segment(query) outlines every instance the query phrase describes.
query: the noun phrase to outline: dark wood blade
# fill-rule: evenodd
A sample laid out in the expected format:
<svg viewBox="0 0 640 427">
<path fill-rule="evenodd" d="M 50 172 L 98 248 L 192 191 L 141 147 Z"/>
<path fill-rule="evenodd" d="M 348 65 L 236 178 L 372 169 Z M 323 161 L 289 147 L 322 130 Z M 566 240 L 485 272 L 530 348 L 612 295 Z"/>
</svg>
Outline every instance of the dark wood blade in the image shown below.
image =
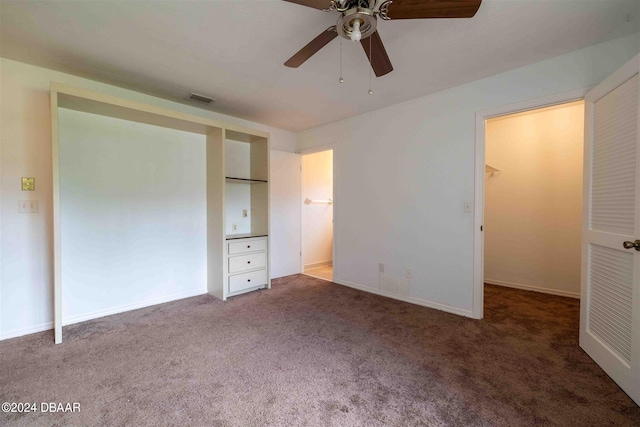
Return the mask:
<svg viewBox="0 0 640 427">
<path fill-rule="evenodd" d="M 413 19 L 436 18 L 470 18 L 474 16 L 479 8 L 482 0 L 393 0 L 388 9 L 388 17 L 391 19 Z"/>
<path fill-rule="evenodd" d="M 296 68 L 300 66 L 323 47 L 331 41 L 338 35 L 335 26 L 330 27 L 305 46 L 288 60 L 284 65 L 288 67 Z"/>
<path fill-rule="evenodd" d="M 331 5 L 331 0 L 283 0 L 285 1 L 309 7 L 316 9 L 323 10 L 328 9 Z"/>
<path fill-rule="evenodd" d="M 374 72 L 377 77 L 387 74 L 393 70 L 393 67 L 387 54 L 379 34 L 376 30 L 370 37 L 361 40 L 361 44 L 370 62 Z"/>
</svg>

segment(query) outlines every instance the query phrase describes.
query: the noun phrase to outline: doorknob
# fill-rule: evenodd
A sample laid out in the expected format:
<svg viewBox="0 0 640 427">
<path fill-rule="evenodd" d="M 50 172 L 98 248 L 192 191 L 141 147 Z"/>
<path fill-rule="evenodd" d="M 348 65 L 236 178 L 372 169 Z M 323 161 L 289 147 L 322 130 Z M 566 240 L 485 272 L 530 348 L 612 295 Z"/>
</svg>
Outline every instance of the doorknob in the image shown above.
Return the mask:
<svg viewBox="0 0 640 427">
<path fill-rule="evenodd" d="M 636 240 L 633 242 L 629 241 L 625 241 L 622 246 L 626 249 L 630 249 L 634 248 L 637 250 L 635 251 L 640 251 L 640 240 Z"/>
</svg>

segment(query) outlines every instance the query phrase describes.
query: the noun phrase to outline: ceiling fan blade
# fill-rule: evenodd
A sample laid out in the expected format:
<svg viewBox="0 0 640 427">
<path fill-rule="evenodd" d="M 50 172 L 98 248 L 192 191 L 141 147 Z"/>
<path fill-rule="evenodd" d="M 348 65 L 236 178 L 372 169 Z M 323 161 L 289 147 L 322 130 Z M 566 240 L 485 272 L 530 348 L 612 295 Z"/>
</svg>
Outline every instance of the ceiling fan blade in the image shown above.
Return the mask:
<svg viewBox="0 0 640 427">
<path fill-rule="evenodd" d="M 361 40 L 361 44 L 370 62 L 374 72 L 377 77 L 380 77 L 387 74 L 393 70 L 393 67 L 387 54 L 379 34 L 377 31 L 366 38 Z"/>
<path fill-rule="evenodd" d="M 388 11 L 387 16 L 391 19 L 413 19 L 436 18 L 470 18 L 475 15 L 481 4 L 482 0 L 394 0 L 388 7 Z"/>
<path fill-rule="evenodd" d="M 285 1 L 309 7 L 320 10 L 324 10 L 329 9 L 332 3 L 331 0 L 283 0 Z"/>
<path fill-rule="evenodd" d="M 288 60 L 284 65 L 288 67 L 296 68 L 300 66 L 323 47 L 331 41 L 338 35 L 334 25 L 323 32 L 305 46 Z"/>
</svg>

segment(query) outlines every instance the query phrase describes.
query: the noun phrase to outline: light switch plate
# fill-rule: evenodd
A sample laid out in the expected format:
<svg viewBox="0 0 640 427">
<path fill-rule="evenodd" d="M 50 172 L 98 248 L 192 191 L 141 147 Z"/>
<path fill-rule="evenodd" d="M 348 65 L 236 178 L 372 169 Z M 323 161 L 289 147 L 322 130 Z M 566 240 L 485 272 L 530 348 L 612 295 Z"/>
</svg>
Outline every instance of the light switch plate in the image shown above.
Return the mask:
<svg viewBox="0 0 640 427">
<path fill-rule="evenodd" d="M 34 200 L 20 200 L 19 203 L 19 213 L 37 213 L 38 211 L 38 201 Z"/>
<path fill-rule="evenodd" d="M 31 177 L 23 177 L 21 178 L 22 182 L 22 191 L 35 191 L 35 178 Z"/>
<path fill-rule="evenodd" d="M 242 212 L 242 214 L 243 218 L 247 218 L 248 216 L 248 212 L 245 208 Z"/>
</svg>

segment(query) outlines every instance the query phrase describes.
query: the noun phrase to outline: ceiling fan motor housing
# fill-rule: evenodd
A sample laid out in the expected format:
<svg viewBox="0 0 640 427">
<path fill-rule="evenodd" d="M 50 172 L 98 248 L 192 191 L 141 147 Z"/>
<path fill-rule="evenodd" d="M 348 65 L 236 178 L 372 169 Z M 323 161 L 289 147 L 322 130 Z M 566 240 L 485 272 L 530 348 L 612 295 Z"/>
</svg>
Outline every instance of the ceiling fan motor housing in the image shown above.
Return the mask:
<svg viewBox="0 0 640 427">
<path fill-rule="evenodd" d="M 339 35 L 349 40 L 353 31 L 353 27 L 356 20 L 360 20 L 360 30 L 362 39 L 366 38 L 376 31 L 377 25 L 377 20 L 373 10 L 360 7 L 354 7 L 342 13 L 336 25 L 336 29 Z"/>
</svg>

